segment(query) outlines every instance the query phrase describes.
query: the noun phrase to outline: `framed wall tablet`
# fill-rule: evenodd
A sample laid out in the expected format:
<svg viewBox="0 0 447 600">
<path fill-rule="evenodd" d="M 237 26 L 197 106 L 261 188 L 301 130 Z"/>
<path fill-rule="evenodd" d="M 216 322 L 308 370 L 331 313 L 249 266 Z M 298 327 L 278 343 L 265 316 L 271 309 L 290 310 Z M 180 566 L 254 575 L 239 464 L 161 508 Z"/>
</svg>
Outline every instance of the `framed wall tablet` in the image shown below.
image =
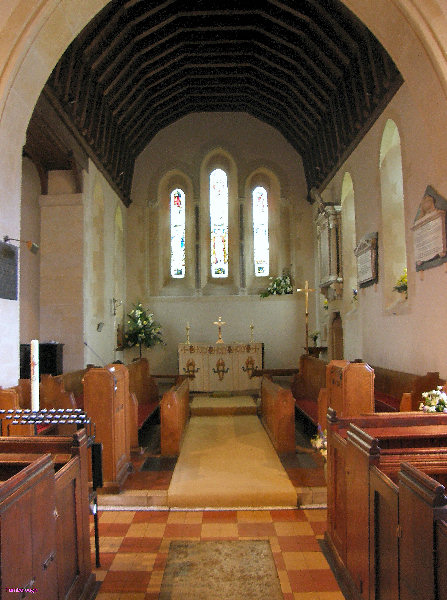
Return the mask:
<svg viewBox="0 0 447 600">
<path fill-rule="evenodd" d="M 12 300 L 17 300 L 18 296 L 18 248 L 10 243 L 0 242 L 0 298 Z"/>
<path fill-rule="evenodd" d="M 378 282 L 378 235 L 377 231 L 372 233 L 368 234 L 361 239 L 354 250 L 357 260 L 357 270 L 358 286 L 361 288 L 369 286 Z"/>
<path fill-rule="evenodd" d="M 447 206 L 447 201 L 441 196 L 429 185 L 425 192 L 416 214 L 412 228 L 415 259 L 417 271 L 423 270 L 435 267 L 447 260 L 446 224 Z"/>
</svg>

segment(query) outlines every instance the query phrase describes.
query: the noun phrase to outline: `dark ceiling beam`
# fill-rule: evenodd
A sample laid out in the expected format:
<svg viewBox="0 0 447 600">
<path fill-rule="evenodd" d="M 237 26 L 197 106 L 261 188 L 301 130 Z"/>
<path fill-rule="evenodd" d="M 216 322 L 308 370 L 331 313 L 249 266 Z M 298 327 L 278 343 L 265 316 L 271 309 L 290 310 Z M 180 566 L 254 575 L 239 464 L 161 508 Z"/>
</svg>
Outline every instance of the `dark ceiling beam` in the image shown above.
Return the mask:
<svg viewBox="0 0 447 600">
<path fill-rule="evenodd" d="M 170 76 L 171 84 L 166 80 L 156 88 L 148 90 L 150 94 L 150 106 L 143 104 L 139 106 L 135 104 L 122 114 L 121 118 L 125 123 L 124 127 L 131 138 L 135 129 L 139 129 L 146 118 L 146 112 L 154 113 L 158 103 L 158 98 L 172 98 L 172 90 L 176 89 L 179 94 L 183 93 L 198 80 L 202 82 L 203 92 L 206 96 L 210 87 L 215 85 L 215 81 L 223 78 L 234 84 L 239 80 L 245 80 L 249 77 L 254 83 L 261 77 L 263 82 L 262 88 L 270 90 L 272 96 L 280 94 L 284 99 L 284 104 L 288 104 L 288 110 L 293 113 L 295 120 L 299 117 L 299 121 L 303 130 L 310 135 L 315 128 L 318 121 L 318 114 L 315 114 L 315 119 L 310 118 L 303 110 L 300 105 L 301 99 L 291 90 L 286 85 L 283 80 L 278 80 L 271 83 L 268 72 L 248 64 L 250 68 L 239 74 L 231 72 L 225 74 L 203 73 L 188 73 L 189 65 L 185 72 L 175 74 Z M 228 94 L 229 85 L 224 86 Z"/>
<path fill-rule="evenodd" d="M 236 0 L 140 0 L 112 0 L 89 24 L 67 50 L 56 65 L 48 85 L 64 113 L 105 170 L 127 203 L 130 194 L 133 165 L 136 156 L 160 130 L 190 112 L 207 111 L 244 111 L 276 128 L 303 157 L 309 187 L 320 185 L 358 140 L 361 133 L 378 115 L 378 108 L 395 93 L 403 80 L 388 54 L 361 22 L 338 0 L 259 0 L 255 4 Z"/>
<path fill-rule="evenodd" d="M 140 128 L 139 132 L 136 134 L 135 141 L 136 148 L 141 151 L 145 146 L 145 139 L 148 131 L 150 131 L 153 123 L 164 122 L 169 122 L 166 117 L 169 119 L 173 111 L 176 117 L 174 120 L 178 118 L 176 111 L 178 107 L 188 106 L 190 113 L 195 106 L 203 106 L 203 110 L 210 111 L 210 106 L 214 106 L 213 112 L 225 110 L 230 103 L 228 100 L 228 93 L 222 92 L 208 94 L 205 103 L 202 104 L 203 98 L 200 94 L 188 93 L 187 97 L 180 97 L 175 100 L 171 100 L 167 106 L 160 109 L 155 116 L 147 121 L 144 128 Z M 297 129 L 297 124 L 285 118 L 283 113 L 279 108 L 277 104 L 272 105 L 270 96 L 262 95 L 256 87 L 247 85 L 247 92 L 241 92 L 239 90 L 231 95 L 231 101 L 232 111 L 252 113 L 251 106 L 261 107 L 265 113 L 270 113 L 270 119 L 274 118 L 277 123 L 283 123 L 283 127 L 292 133 L 305 144 L 307 138 L 302 132 Z"/>
</svg>

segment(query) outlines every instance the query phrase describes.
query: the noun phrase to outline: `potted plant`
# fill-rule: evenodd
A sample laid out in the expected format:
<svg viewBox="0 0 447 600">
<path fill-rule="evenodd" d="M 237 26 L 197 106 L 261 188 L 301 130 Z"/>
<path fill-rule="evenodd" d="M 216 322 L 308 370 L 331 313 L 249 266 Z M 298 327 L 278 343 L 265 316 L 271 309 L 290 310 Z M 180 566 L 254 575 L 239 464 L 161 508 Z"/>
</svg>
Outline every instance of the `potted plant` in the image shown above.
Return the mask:
<svg viewBox="0 0 447 600">
<path fill-rule="evenodd" d="M 137 303 L 128 315 L 127 327 L 124 336 L 124 346 L 129 348 L 138 345 L 140 358 L 141 358 L 141 349 L 143 345 L 147 348 L 163 343 L 163 341 L 160 324 L 154 320 L 154 315 L 144 308 L 141 303 Z"/>
<path fill-rule="evenodd" d="M 263 298 L 267 297 L 271 295 L 275 295 L 292 294 L 293 291 L 290 274 L 285 271 L 282 275 L 275 278 L 270 277 L 271 282 L 267 289 L 260 293 L 260 297 Z"/>
<path fill-rule="evenodd" d="M 408 296 L 407 273 L 407 268 L 404 268 L 402 275 L 400 277 L 393 288 L 393 291 L 396 291 L 401 294 L 405 294 L 405 297 L 407 300 Z"/>
</svg>

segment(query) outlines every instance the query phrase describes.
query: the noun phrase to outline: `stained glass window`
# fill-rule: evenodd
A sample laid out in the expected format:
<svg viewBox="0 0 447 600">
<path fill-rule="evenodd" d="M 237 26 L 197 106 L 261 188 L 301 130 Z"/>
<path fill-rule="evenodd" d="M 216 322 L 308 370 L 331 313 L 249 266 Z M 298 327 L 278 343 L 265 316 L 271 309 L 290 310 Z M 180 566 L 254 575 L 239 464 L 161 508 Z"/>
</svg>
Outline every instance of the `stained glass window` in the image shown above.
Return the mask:
<svg viewBox="0 0 447 600">
<path fill-rule="evenodd" d="M 185 277 L 185 193 L 180 189 L 176 189 L 171 192 L 171 203 L 170 207 L 171 223 L 171 276 L 174 278 L 181 278 Z"/>
<path fill-rule="evenodd" d="M 210 173 L 210 213 L 211 235 L 211 275 L 215 278 L 221 278 L 228 277 L 228 194 L 227 175 L 222 169 L 216 169 Z"/>
<path fill-rule="evenodd" d="M 254 245 L 254 258 L 255 276 L 269 276 L 269 250 L 268 227 L 268 208 L 267 191 L 262 187 L 257 186 L 253 191 L 252 197 L 253 199 L 253 223 Z"/>
</svg>

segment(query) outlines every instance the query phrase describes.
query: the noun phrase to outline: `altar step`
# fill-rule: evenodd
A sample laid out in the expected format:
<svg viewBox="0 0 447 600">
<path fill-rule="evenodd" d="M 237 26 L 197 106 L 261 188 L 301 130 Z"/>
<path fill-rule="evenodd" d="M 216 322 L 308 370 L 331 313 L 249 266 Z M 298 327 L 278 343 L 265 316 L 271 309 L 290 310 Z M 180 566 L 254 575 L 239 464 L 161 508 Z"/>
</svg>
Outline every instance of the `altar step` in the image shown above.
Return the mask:
<svg viewBox="0 0 447 600">
<path fill-rule="evenodd" d="M 119 509 L 128 510 L 168 510 L 167 490 L 127 490 L 117 494 L 102 494 L 98 496 L 98 510 L 115 510 Z M 295 487 L 297 498 L 297 505 L 302 508 L 317 508 L 326 507 L 327 501 L 327 486 Z M 265 508 L 259 507 L 260 511 Z"/>
<path fill-rule="evenodd" d="M 220 396 L 218 397 L 211 395 L 193 397 L 190 403 L 190 412 L 191 416 L 208 416 L 243 415 L 257 415 L 257 405 L 253 397 L 249 396 Z"/>
</svg>

